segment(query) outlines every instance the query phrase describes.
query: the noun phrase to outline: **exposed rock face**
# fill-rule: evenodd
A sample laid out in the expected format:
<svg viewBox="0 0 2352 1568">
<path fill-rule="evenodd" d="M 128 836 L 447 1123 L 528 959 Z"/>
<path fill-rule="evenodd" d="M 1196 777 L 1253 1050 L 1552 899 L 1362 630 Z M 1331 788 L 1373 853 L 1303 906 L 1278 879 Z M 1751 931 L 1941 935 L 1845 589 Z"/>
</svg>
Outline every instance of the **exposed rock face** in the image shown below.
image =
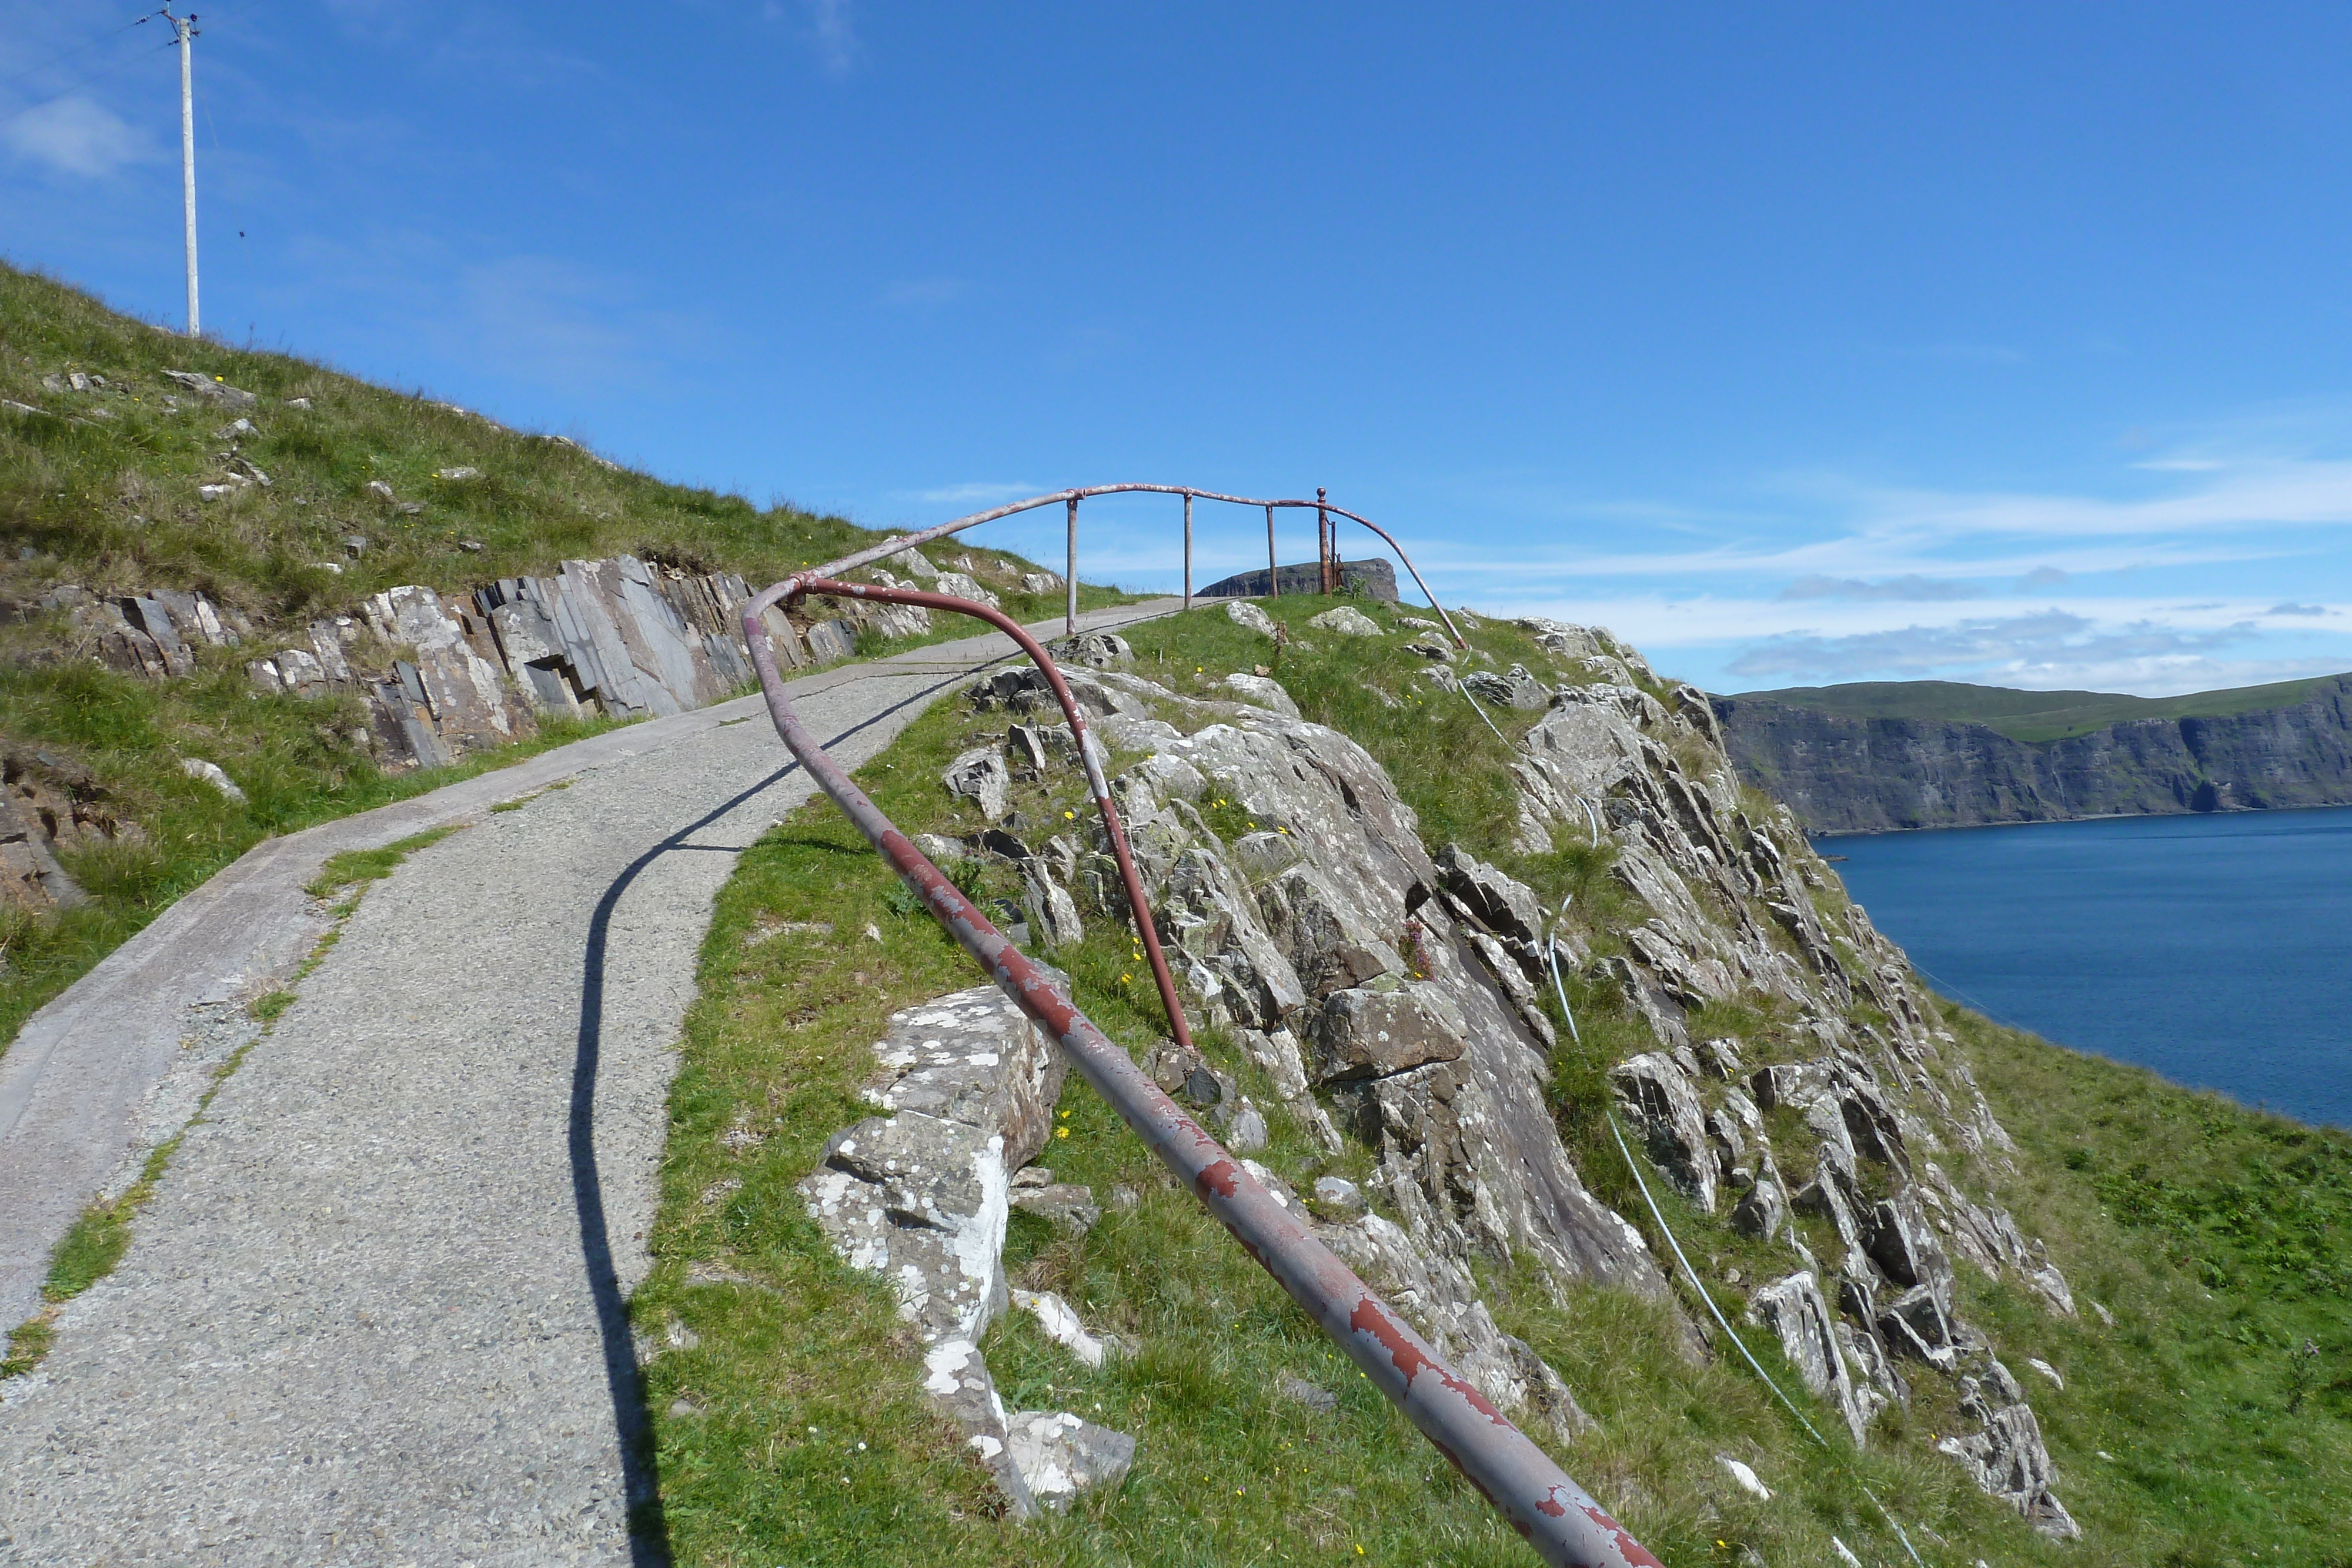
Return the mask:
<svg viewBox="0 0 2352 1568">
<path fill-rule="evenodd" d="M 1789 803 L 1810 831 L 1856 831 L 2092 817 L 2322 805 L 2352 801 L 2352 674 L 2324 680 L 2299 704 L 2225 717 L 2138 720 L 2069 738 L 2029 745 L 1977 724 L 1854 716 L 1768 700 L 1723 696 L 1710 699 L 1742 777 Z"/>
<path fill-rule="evenodd" d="M 33 913 L 80 904 L 89 895 L 58 861 L 57 853 L 121 840 L 142 840 L 143 831 L 110 811 L 93 778 L 66 759 L 41 751 L 11 751 L 0 759 L 0 906 Z"/>
<path fill-rule="evenodd" d="M 1560 1144 L 1543 1093 L 1549 1047 L 1529 1026 L 1506 981 L 1530 991 L 1535 954 L 1518 936 L 1536 911 L 1531 893 L 1469 857 L 1450 857 L 1442 873 L 1384 772 L 1346 736 L 1257 709 L 1197 703 L 1122 674 L 1123 688 L 1213 720 L 1188 737 L 1164 722 L 1118 713 L 1101 720 L 1113 745 L 1150 754 L 1115 782 L 1139 868 L 1178 977 L 1204 1019 L 1236 1032 L 1268 1067 L 1286 1104 L 1320 1138 L 1323 1121 L 1368 1143 L 1378 1158 L 1377 1189 L 1416 1244 L 1438 1258 L 1529 1256 L 1561 1279 L 1598 1277 L 1659 1292 L 1664 1281 L 1632 1228 L 1591 1197 Z M 1289 847 L 1227 845 L 1207 828 L 1191 803 L 1207 790 L 1245 810 L 1260 831 Z M 1303 1077 L 1324 1086 L 1328 1107 L 1288 1074 L 1283 1036 L 1308 1042 Z M 1468 887 L 1504 927 L 1491 931 L 1471 904 L 1446 889 Z"/>
<path fill-rule="evenodd" d="M 1525 622 L 1550 653 L 1582 663 L 1595 682 L 1557 689 L 1518 762 L 1518 848 L 1540 852 L 1559 840 L 1615 850 L 1609 873 L 1636 906 L 1616 929 L 1626 952 L 1587 967 L 1647 1024 L 1656 1047 L 1617 1064 L 1611 1074 L 1622 1115 L 1660 1174 L 1702 1208 L 1735 1191 L 1729 1222 L 1744 1234 L 1782 1241 L 1803 1268 L 1751 1297 L 1751 1319 L 1771 1325 L 1808 1388 L 1834 1405 L 1859 1441 L 1876 1412 L 1910 1396 L 1901 1367 L 1952 1375 L 1987 1343 L 1961 1316 L 1952 1257 L 1965 1257 L 1990 1279 L 2012 1279 L 2060 1314 L 2074 1311 L 2063 1274 L 1999 1206 L 1971 1196 L 1944 1170 L 1951 1163 L 1982 1184 L 2011 1169 L 2011 1147 L 1949 1034 L 1938 1030 L 1900 954 L 1843 898 L 1790 811 L 1743 799 L 1715 706 L 1690 686 L 1667 686 L 1605 632 Z M 2062 1518 L 2022 1396 L 2013 1386 L 1979 1400 L 1984 1431 L 1945 1446 L 1971 1463 L 1979 1481 L 2039 1520 Z M 1780 1019 L 1770 1042 L 1701 1034 L 1693 1014 L 1731 1002 Z"/>
<path fill-rule="evenodd" d="M 754 677 L 739 616 L 751 591 L 733 573 L 698 575 L 625 556 L 597 561 L 565 561 L 556 577 L 504 579 L 447 600 L 427 587 L 398 586 L 366 601 L 359 614 L 313 621 L 296 643 L 246 663 L 249 680 L 262 693 L 306 697 L 352 690 L 369 705 L 373 745 L 384 763 L 436 765 L 532 731 L 540 715 L 655 716 L 678 713 L 724 698 Z M 193 674 L 200 648 L 251 646 L 257 635 L 249 621 L 200 595 L 160 590 L 104 601 L 68 584 L 29 604 L 0 607 L 9 620 L 62 611 L 79 651 L 119 671 L 159 680 Z M 803 624 L 773 609 L 765 619 L 780 664 L 788 668 L 848 658 L 863 630 L 898 639 L 929 630 L 928 611 L 856 600 L 813 599 Z M 898 580 L 877 570 L 867 574 L 885 584 Z"/>
<path fill-rule="evenodd" d="M 2080 1539 L 2082 1530 L 2051 1489 L 2057 1479 L 2035 1416 L 2006 1368 L 1993 1360 L 1980 1375 L 1964 1380 L 1963 1408 L 1984 1425 L 1978 1433 L 1942 1439 L 1937 1449 L 1961 1461 L 1982 1490 L 2013 1506 L 2043 1534 L 2057 1540 Z"/>
</svg>

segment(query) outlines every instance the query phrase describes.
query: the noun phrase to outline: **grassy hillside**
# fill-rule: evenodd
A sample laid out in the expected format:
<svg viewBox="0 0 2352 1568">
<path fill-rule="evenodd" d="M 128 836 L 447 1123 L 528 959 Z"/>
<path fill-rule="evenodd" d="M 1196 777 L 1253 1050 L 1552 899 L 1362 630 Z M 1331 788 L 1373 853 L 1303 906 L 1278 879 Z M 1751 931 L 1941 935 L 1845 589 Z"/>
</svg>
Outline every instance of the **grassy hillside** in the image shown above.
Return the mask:
<svg viewBox="0 0 2352 1568">
<path fill-rule="evenodd" d="M 299 359 L 191 340 L 128 318 L 58 282 L 0 265 L 0 398 L 21 408 L 0 408 L 0 757 L 107 817 L 136 825 L 136 832 L 59 853 L 94 901 L 55 918 L 0 909 L 0 1050 L 26 1017 L 164 906 L 261 839 L 423 790 L 520 754 L 473 759 L 461 768 L 387 775 L 371 761 L 358 697 L 258 697 L 244 676 L 244 662 L 283 644 L 275 635 L 403 582 L 457 591 L 498 576 L 550 573 L 564 559 L 629 553 L 696 570 L 732 570 L 761 584 L 882 536 L 839 518 L 661 481 L 604 463 L 568 442 L 513 430 L 421 396 L 393 392 Z M 200 591 L 253 625 L 257 648 L 198 648 L 195 674 L 163 684 L 120 674 L 68 652 L 63 615 L 37 608 L 41 595 L 63 583 L 110 595 L 154 589 Z M 215 407 L 164 376 L 165 371 L 194 371 L 257 395 L 254 408 Z M 239 805 L 179 771 L 181 756 L 215 761 L 246 791 Z M 205 502 L 197 487 L 250 468 L 269 477 Z M 1059 602 L 1012 593 L 1006 608 L 1032 620 L 1058 612 Z M 1014 563 L 1018 559 L 973 546 L 978 561 Z M 1091 587 L 1081 593 L 1087 606 L 1121 597 Z M 541 747 L 582 733 L 559 727 L 530 744 Z"/>
<path fill-rule="evenodd" d="M 2158 699 L 2080 691 L 2026 691 L 1937 681 L 1853 683 L 1822 687 L 1796 687 L 1735 694 L 1745 700 L 1774 702 L 1862 718 L 1876 717 L 1981 724 L 2014 740 L 2028 744 L 2067 738 L 2132 720 L 2229 716 L 2300 703 L 2323 676 Z"/>
<path fill-rule="evenodd" d="M 1071 1408 L 1139 1437 L 1138 1467 L 1118 1492 L 1019 1530 L 994 1521 L 982 1477 L 919 1395 L 921 1366 L 884 1283 L 843 1266 L 804 1212 L 796 1187 L 834 1133 L 871 1113 L 856 1093 L 890 1011 L 976 982 L 976 971 L 822 798 L 762 837 L 718 901 L 676 1091 L 654 1272 L 635 1301 L 640 1333 L 659 1342 L 674 1319 L 698 1338 L 648 1366 L 668 1534 L 681 1563 L 1526 1563 L 1528 1552 L 1073 1076 L 1045 1163 L 1060 1178 L 1140 1195 L 1079 1239 L 1016 1213 L 1006 1257 L 1017 1283 L 1056 1291 L 1143 1348 L 1089 1372 L 1013 1312 L 992 1327 L 985 1349 L 1009 1407 Z M 1498 1318 L 1559 1368 L 1601 1426 L 1558 1457 L 1669 1564 L 1834 1563 L 1833 1534 L 1874 1566 L 1909 1562 L 1860 1489 L 1866 1485 L 1909 1523 L 1925 1563 L 2198 1568 L 2273 1561 L 2352 1568 L 2339 1525 L 2352 1506 L 2351 1137 L 2294 1126 L 1946 1010 L 2022 1153 L 2002 1199 L 2051 1243 L 2085 1303 L 2080 1320 L 2056 1319 L 2019 1290 L 1961 1269 L 1964 1313 L 2067 1379 L 2031 1390 L 2084 1542 L 2057 1546 L 1979 1494 L 1931 1444 L 1955 1416 L 1948 1388 L 1922 1375 L 1912 1410 L 1882 1416 L 1866 1454 L 1822 1455 L 1730 1355 L 1685 1361 L 1671 1314 L 1613 1291 L 1586 1290 L 1560 1303 L 1500 1272 L 1481 1281 Z M 1389 768 L 1432 842 L 1459 839 L 1555 901 L 1571 888 L 1595 952 L 1611 952 L 1629 907 L 1599 853 L 1513 854 L 1506 751 L 1455 696 L 1382 703 L 1375 687 L 1408 692 L 1412 657 L 1395 646 L 1328 637 L 1318 652 L 1286 651 L 1276 673 L 1307 717 L 1345 728 Z M 1646 1028 L 1603 988 L 1577 988 L 1584 1047 L 1564 1042 L 1551 1067 L 1562 1135 L 1596 1195 L 1652 1229 L 1601 1114 L 1606 1064 L 1644 1046 Z M 941 704 L 859 773 L 860 785 L 907 831 L 970 831 L 978 819 L 938 789 L 939 768 L 986 727 L 964 704 Z M 1087 1013 L 1136 1051 L 1166 1026 L 1123 932 L 1097 918 L 1084 943 L 1054 950 Z M 1264 658 L 1264 646 L 1208 609 L 1133 629 L 1139 673 L 1188 690 Z M 1787 1271 L 1787 1260 L 1661 1190 L 1671 1220 L 1735 1318 L 1747 1283 Z M 1360 1148 L 1327 1161 L 1280 1116 L 1265 1163 L 1299 1181 L 1326 1171 L 1364 1180 Z M 1762 1042 L 1796 1030 L 1795 1022 L 1729 1007 L 1700 1022 Z M 1045 821 L 1086 806 L 1070 779 L 1024 789 L 1021 810 Z M 1519 632 L 1490 623 L 1471 634 L 1497 662 L 1541 657 Z M 1270 1092 L 1239 1051 L 1210 1034 L 1203 1043 L 1262 1104 Z M 1717 1455 L 1752 1464 L 1777 1495 L 1766 1503 L 1732 1485 Z M 1337 1393 L 1338 1409 L 1318 1415 L 1279 1392 L 1295 1376 Z M 1304 597 L 1265 606 L 1293 625 L 1331 601 Z M 1773 1366 L 1776 1342 L 1758 1331 L 1749 1343 Z M 840 941 L 872 921 L 883 941 Z"/>
</svg>

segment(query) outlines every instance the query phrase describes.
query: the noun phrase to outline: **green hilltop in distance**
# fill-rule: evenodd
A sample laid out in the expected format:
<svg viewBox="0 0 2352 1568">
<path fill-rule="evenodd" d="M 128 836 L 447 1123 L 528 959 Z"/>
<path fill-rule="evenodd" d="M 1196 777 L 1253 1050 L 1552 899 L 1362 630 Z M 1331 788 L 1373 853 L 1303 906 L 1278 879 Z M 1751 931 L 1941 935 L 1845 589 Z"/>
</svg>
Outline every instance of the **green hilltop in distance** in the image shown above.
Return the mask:
<svg viewBox="0 0 2352 1568">
<path fill-rule="evenodd" d="M 1981 725 L 2021 743 L 2033 744 L 2072 737 L 2134 720 L 2231 716 L 2302 703 L 2325 676 L 2158 698 L 2073 690 L 2032 691 L 1943 681 L 1868 682 L 1736 693 L 1737 700 L 1818 709 L 1856 718 L 1895 718 Z"/>
</svg>

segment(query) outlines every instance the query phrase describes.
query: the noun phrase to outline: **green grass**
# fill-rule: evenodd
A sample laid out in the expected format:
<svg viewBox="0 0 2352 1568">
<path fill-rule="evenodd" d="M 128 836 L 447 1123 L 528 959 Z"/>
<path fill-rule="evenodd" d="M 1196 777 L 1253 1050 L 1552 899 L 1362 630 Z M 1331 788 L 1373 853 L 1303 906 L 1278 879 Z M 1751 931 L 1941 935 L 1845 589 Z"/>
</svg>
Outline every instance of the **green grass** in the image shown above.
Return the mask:
<svg viewBox="0 0 2352 1568">
<path fill-rule="evenodd" d="M 0 912 L 0 1040 L 163 909 L 264 838 L 415 795 L 607 727 L 549 723 L 534 740 L 440 769 L 384 772 L 369 754 L 365 712 L 352 693 L 307 699 L 257 695 L 243 673 L 247 659 L 300 639 L 296 628 L 403 582 L 456 592 L 497 577 L 552 572 L 563 559 L 634 554 L 691 570 L 732 570 L 760 583 L 883 538 L 842 518 L 658 480 L 603 464 L 577 447 L 368 383 L 294 357 L 188 340 L 122 315 L 52 279 L 0 265 L 0 397 L 47 411 L 31 416 L 0 411 L 0 746 L 58 757 L 137 837 L 59 854 L 92 901 L 53 916 Z M 30 607 L 60 582 L 108 595 L 155 588 L 201 591 L 255 626 L 253 647 L 197 650 L 194 675 L 158 684 L 108 671 L 74 649 L 64 616 Z M 263 398 L 236 449 L 274 481 L 212 504 L 196 497 L 231 444 L 215 434 L 239 413 L 200 404 L 162 371 L 202 371 Z M 236 805 L 177 771 L 183 755 L 216 762 L 247 794 Z M 1021 558 L 958 540 L 940 555 L 970 554 L 995 577 L 1034 569 Z M 1058 612 L 1060 597 L 1006 593 L 1006 609 L 1027 620 Z M 105 376 L 110 391 L 51 392 L 43 378 L 76 371 Z M 971 632 L 943 616 L 930 638 L 861 646 L 860 657 Z M 424 511 L 404 513 L 368 492 L 378 479 Z M 1082 584 L 1083 607 L 1127 601 L 1115 590 Z M 439 470 L 477 467 L 478 478 L 446 482 Z M 356 559 L 340 543 L 352 534 L 371 541 Z"/>
<path fill-rule="evenodd" d="M 653 1270 L 633 1306 L 643 1333 L 681 1319 L 698 1339 L 646 1368 L 672 1542 L 682 1563 L 1525 1563 L 1525 1549 L 1186 1196 L 1171 1188 L 1139 1143 L 1074 1078 L 1043 1164 L 1104 1196 L 1122 1185 L 1139 1196 L 1078 1241 L 1016 1216 L 1006 1257 L 1018 1283 L 1063 1292 L 1090 1325 L 1135 1337 L 1141 1354 L 1088 1372 L 1015 1314 L 992 1329 L 987 1354 L 1009 1408 L 1070 1408 L 1139 1437 L 1137 1469 L 1116 1494 L 1082 1499 L 1070 1516 L 1014 1529 L 995 1518 L 982 1476 L 919 1395 L 920 1365 L 885 1284 L 841 1264 L 804 1214 L 796 1189 L 835 1133 L 871 1113 L 856 1096 L 889 1011 L 979 982 L 978 972 L 931 921 L 891 897 L 898 883 L 828 803 L 817 800 L 755 843 L 718 901 L 676 1085 Z M 1903 1518 L 1929 1563 L 2130 1563 L 2230 1562 L 2271 1535 L 2199 1537 L 2194 1512 L 2108 1493 L 2084 1475 L 2095 1448 L 2139 1455 L 2150 1435 L 2112 1410 L 2092 1416 L 2038 1388 L 2069 1500 L 2093 1534 L 2074 1548 L 2045 1544 L 1929 1447 L 1956 1416 L 1948 1393 L 1927 1377 L 1912 1412 L 1882 1416 L 1868 1454 L 1822 1453 L 1738 1362 L 1690 1359 L 1674 1312 L 1610 1290 L 1580 1289 L 1558 1301 L 1529 1274 L 1497 1270 L 1483 1284 L 1496 1316 L 1558 1366 L 1602 1427 L 1556 1457 L 1670 1563 L 1830 1563 L 1833 1534 L 1874 1563 L 1901 1560 L 1864 1486 Z M 1309 716 L 1339 718 L 1397 772 L 1430 837 L 1507 854 L 1507 755 L 1456 695 L 1416 696 L 1412 655 L 1308 633 L 1314 650 L 1286 652 L 1280 676 Z M 1553 1083 L 1565 1138 L 1595 1193 L 1651 1228 L 1602 1120 L 1606 1066 L 1646 1042 L 1611 994 L 1572 981 L 1585 1046 L 1563 1046 Z M 1003 718 L 953 704 L 934 708 L 858 775 L 877 803 L 907 831 L 970 831 L 980 819 L 938 788 L 939 768 Z M 1093 915 L 1085 943 L 1054 951 L 1088 1015 L 1132 1051 L 1157 1039 L 1165 1022 L 1124 930 Z M 1210 610 L 1133 629 L 1140 673 L 1207 695 L 1222 674 L 1267 661 L 1267 647 Z M 1777 1278 L 1792 1265 L 1661 1190 L 1670 1220 L 1736 1320 L 1746 1298 L 1723 1277 Z M 2053 1320 L 2011 1286 L 1963 1281 L 1969 1312 L 2014 1350 L 2068 1364 L 2097 1333 Z M 1510 862 L 1576 904 L 1597 946 L 1625 912 L 1601 852 L 1568 834 L 1555 852 Z M 1326 1161 L 1276 1112 L 1266 1163 L 1300 1185 L 1327 1171 L 1362 1176 L 1361 1151 Z M 1801 1040 L 1793 1017 L 1756 1006 L 1704 1020 L 1750 1036 L 1760 1059 Z M 1083 808 L 1075 779 L 1056 773 L 1012 802 L 1041 822 Z M 1263 1105 L 1273 1096 L 1244 1058 L 1212 1031 L 1202 1047 Z M 1275 1392 L 1292 1375 L 1338 1393 L 1339 1411 L 1319 1417 Z M 1767 1505 L 1737 1490 L 1714 1458 L 1720 1452 L 1749 1461 L 1779 1495 Z M 1511 629 L 1488 623 L 1473 634 L 1497 662 L 1542 663 Z M 1786 1372 L 1768 1334 L 1748 1339 L 1824 1432 L 1841 1429 Z M 2071 1262 L 2071 1232 L 2021 1211 Z M 1285 622 L 1302 622 L 1329 601 L 1275 606 Z M 2120 1070 L 2023 1045 L 2091 1074 Z M 2315 1388 L 2297 1418 L 2314 1422 L 2333 1396 Z M 992 871 L 978 890 L 982 901 L 1012 892 Z"/>
<path fill-rule="evenodd" d="M 1737 694 L 1741 700 L 1775 702 L 1860 718 L 1893 718 L 1980 724 L 2021 743 L 2033 744 L 2070 737 L 2136 720 L 2228 716 L 2299 704 L 2326 677 L 2313 677 L 2280 683 L 2158 698 L 2077 691 L 2023 691 L 1938 681 L 1853 683 L 1823 687 L 1786 688 Z"/>
<path fill-rule="evenodd" d="M 373 849 L 339 852 L 326 859 L 318 876 L 304 890 L 314 898 L 327 899 L 346 889 L 385 878 L 412 853 L 433 845 L 458 830 L 457 824 L 436 829 Z"/>
</svg>

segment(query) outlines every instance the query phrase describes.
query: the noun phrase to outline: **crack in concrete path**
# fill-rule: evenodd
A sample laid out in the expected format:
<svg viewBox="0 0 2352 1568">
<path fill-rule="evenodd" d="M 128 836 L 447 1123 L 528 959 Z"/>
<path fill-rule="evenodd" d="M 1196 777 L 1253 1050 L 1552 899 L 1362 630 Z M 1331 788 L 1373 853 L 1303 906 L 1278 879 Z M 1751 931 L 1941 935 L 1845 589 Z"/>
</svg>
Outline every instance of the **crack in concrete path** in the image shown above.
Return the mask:
<svg viewBox="0 0 2352 1568">
<path fill-rule="evenodd" d="M 48 1250 L 85 1201 L 173 1127 L 174 1063 L 192 1018 L 282 983 L 329 918 L 299 891 L 328 854 L 467 821 L 369 891 L 330 954 L 185 1137 L 117 1271 L 65 1307 L 39 1371 L 0 1385 L 0 1563 L 648 1563 L 665 1560 L 625 1297 L 646 1272 L 675 1046 L 714 897 L 741 849 L 814 790 L 746 699 L 614 732 L 418 799 L 264 844 L 186 899 L 31 1023 L 0 1066 L 0 1322 L 29 1315 Z M 794 703 L 848 765 L 869 758 L 961 675 L 1010 648 L 992 634 L 796 682 Z M 1165 601 L 1087 616 L 1097 627 L 1165 612 Z M 512 812 L 487 808 L 572 779 Z"/>
</svg>

